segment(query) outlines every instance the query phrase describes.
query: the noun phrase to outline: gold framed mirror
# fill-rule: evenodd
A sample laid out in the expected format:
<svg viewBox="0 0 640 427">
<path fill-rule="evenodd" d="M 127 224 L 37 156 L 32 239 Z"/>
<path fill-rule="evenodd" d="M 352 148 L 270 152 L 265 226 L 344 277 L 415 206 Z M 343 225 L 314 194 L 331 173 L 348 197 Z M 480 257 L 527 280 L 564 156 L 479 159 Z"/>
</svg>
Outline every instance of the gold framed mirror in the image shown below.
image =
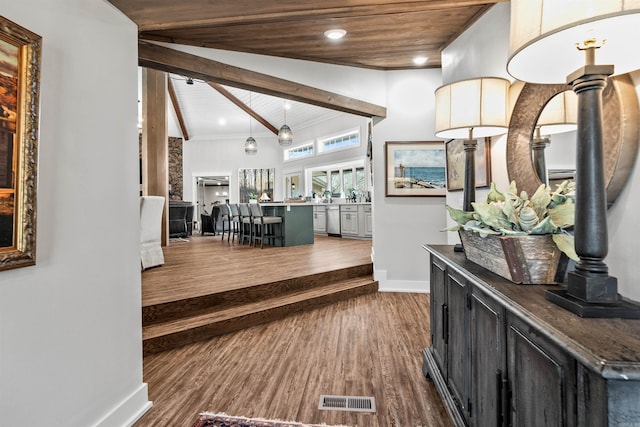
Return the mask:
<svg viewBox="0 0 640 427">
<path fill-rule="evenodd" d="M 611 207 L 624 186 L 635 161 L 638 149 L 639 129 L 639 111 L 638 100 L 633 82 L 628 74 L 611 77 L 603 92 L 603 129 L 605 160 L 604 158 L 607 205 Z M 539 117 L 546 104 L 556 95 L 572 88 L 563 84 L 539 84 L 525 83 L 514 105 L 508 132 L 506 153 L 509 181 L 516 181 L 519 190 L 523 190 L 532 195 L 542 183 L 535 170 L 531 159 L 530 144 Z"/>
</svg>

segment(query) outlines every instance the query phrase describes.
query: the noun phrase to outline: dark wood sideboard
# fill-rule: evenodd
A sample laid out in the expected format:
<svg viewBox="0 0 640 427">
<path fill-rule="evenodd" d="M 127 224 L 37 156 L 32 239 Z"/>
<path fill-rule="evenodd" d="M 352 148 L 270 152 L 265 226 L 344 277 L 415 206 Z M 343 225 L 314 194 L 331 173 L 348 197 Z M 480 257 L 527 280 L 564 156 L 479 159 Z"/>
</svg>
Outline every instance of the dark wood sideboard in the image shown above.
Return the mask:
<svg viewBox="0 0 640 427">
<path fill-rule="evenodd" d="M 547 301 L 543 292 L 559 286 L 516 285 L 467 260 L 463 253 L 454 252 L 453 246 L 425 245 L 425 249 L 430 253 L 431 293 L 431 344 L 423 352 L 423 373 L 434 382 L 456 426 L 601 426 L 640 427 L 640 320 L 600 319 L 581 318 Z"/>
</svg>

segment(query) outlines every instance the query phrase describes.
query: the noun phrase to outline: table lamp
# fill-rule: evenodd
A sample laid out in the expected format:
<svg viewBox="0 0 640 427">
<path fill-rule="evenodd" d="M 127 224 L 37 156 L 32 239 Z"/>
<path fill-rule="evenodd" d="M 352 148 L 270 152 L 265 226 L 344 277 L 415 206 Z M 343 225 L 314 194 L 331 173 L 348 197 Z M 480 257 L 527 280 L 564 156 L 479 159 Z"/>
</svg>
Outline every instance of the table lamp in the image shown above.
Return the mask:
<svg viewBox="0 0 640 427">
<path fill-rule="evenodd" d="M 475 154 L 477 147 L 477 142 L 474 138 L 493 136 L 506 133 L 508 129 L 509 115 L 509 92 L 510 82 L 506 79 L 494 77 L 486 77 L 459 81 L 442 86 L 435 90 L 436 106 L 436 137 L 450 139 L 464 139 L 465 161 L 463 195 L 463 210 L 469 212 L 474 211 L 471 203 L 475 201 Z"/>
<path fill-rule="evenodd" d="M 569 0 L 511 0 L 510 58 L 506 69 L 515 79 L 535 83 L 569 83 L 578 97 L 576 168 L 576 217 L 574 231 L 576 253 L 579 257 L 574 270 L 568 273 L 566 290 L 546 292 L 547 299 L 583 317 L 640 318 L 640 306 L 620 298 L 617 291 L 617 279 L 608 274 L 608 268 L 604 260 L 608 252 L 607 210 L 603 157 L 602 93 L 608 77 L 614 73 L 624 73 L 640 67 L 640 57 L 631 50 L 632 42 L 640 36 L 640 5 L 637 1 Z"/>
</svg>

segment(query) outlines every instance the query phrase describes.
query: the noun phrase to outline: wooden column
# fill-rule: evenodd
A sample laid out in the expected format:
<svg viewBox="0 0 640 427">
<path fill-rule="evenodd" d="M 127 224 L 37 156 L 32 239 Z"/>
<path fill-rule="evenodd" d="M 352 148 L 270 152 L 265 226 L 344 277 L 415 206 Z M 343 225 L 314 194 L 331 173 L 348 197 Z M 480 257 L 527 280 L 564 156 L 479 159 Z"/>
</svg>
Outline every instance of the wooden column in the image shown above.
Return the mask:
<svg viewBox="0 0 640 427">
<path fill-rule="evenodd" d="M 163 246 L 167 246 L 168 238 L 168 148 L 167 112 L 167 76 L 165 72 L 143 68 L 142 81 L 142 110 L 143 114 L 142 143 L 142 195 L 165 196 L 165 207 L 162 219 L 162 234 L 161 241 Z"/>
</svg>

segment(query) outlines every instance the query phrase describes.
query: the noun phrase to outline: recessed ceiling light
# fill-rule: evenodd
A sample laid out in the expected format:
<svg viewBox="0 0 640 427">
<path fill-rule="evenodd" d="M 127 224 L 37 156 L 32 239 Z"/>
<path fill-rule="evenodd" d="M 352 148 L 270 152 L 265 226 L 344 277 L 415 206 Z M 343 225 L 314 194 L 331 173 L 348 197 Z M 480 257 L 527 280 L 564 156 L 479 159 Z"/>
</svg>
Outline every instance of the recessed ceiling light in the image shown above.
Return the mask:
<svg viewBox="0 0 640 427">
<path fill-rule="evenodd" d="M 290 103 L 289 102 L 285 102 L 284 104 L 284 108 L 287 110 L 290 110 L 292 107 Z"/>
<path fill-rule="evenodd" d="M 425 56 L 420 55 L 413 58 L 413 63 L 416 65 L 423 65 L 427 62 L 428 58 Z"/>
<path fill-rule="evenodd" d="M 346 35 L 346 31 L 342 29 L 332 29 L 324 32 L 324 35 L 328 38 L 332 40 L 337 40 L 342 38 Z"/>
<path fill-rule="evenodd" d="M 227 123 L 225 118 L 219 118 L 218 120 L 218 124 L 221 126 L 225 126 L 226 124 Z"/>
</svg>

